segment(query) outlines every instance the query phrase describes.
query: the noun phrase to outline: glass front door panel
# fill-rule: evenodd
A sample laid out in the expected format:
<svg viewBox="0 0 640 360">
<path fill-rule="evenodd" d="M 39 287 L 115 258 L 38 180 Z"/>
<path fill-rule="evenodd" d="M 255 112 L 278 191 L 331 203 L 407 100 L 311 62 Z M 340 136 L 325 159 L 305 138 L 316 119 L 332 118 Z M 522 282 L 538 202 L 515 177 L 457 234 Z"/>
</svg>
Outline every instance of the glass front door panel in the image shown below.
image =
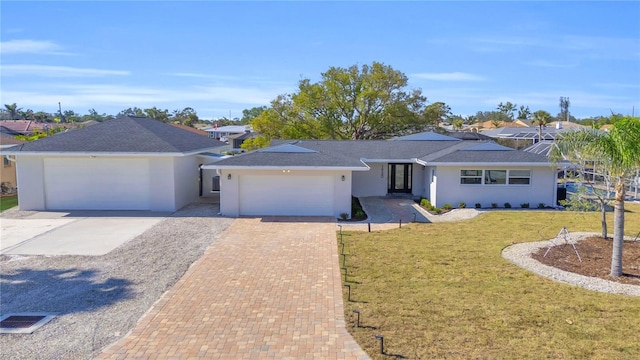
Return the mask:
<svg viewBox="0 0 640 360">
<path fill-rule="evenodd" d="M 388 169 L 389 173 L 388 182 L 388 191 L 391 193 L 411 193 L 412 173 L 412 164 L 390 164 Z"/>
</svg>

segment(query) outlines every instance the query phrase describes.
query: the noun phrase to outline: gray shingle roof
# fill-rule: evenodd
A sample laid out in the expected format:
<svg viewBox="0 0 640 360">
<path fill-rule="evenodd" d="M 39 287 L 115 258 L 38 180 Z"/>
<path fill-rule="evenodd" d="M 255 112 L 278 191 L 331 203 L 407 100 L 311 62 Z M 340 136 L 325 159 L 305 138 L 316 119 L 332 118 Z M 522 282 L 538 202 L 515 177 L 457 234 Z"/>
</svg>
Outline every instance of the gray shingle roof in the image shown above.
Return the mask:
<svg viewBox="0 0 640 360">
<path fill-rule="evenodd" d="M 76 130 L 72 130 L 18 146 L 10 149 L 15 152 L 63 152 L 98 153 L 102 152 L 117 153 L 192 153 L 213 149 L 227 144 L 148 118 L 124 116 L 95 125 Z"/>
<path fill-rule="evenodd" d="M 527 152 L 519 150 L 507 150 L 503 151 L 489 150 L 459 150 L 452 153 L 444 155 L 435 159 L 431 159 L 431 163 L 516 163 L 540 163 L 541 165 L 548 164 L 549 160 L 546 156 Z"/>
<path fill-rule="evenodd" d="M 410 161 L 417 158 L 428 163 L 467 163 L 471 162 L 494 163 L 535 163 L 546 164 L 550 162 L 545 156 L 529 153 L 500 146 L 492 142 L 473 140 L 432 141 L 406 140 L 401 141 L 375 140 L 274 140 L 271 144 L 272 148 L 290 144 L 296 147 L 316 151 L 307 153 L 291 152 L 271 152 L 259 150 L 222 160 L 213 165 L 222 166 L 296 166 L 307 167 L 311 166 L 324 167 L 364 167 L 361 161 L 380 160 Z"/>
</svg>

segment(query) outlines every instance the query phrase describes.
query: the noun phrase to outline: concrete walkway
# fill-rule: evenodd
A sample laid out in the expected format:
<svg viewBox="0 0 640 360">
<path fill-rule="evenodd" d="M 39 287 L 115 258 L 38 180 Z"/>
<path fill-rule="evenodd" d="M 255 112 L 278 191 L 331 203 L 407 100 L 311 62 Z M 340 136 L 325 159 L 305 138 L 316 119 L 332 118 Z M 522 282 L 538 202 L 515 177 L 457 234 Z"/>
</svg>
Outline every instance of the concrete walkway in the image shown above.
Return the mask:
<svg viewBox="0 0 640 360">
<path fill-rule="evenodd" d="M 361 222 L 341 222 L 340 224 L 346 230 L 355 230 L 364 231 L 368 230 L 370 224 L 372 231 L 379 230 L 386 230 L 400 227 L 400 224 L 406 224 L 412 222 L 427 223 L 460 221 L 470 219 L 482 213 L 475 209 L 456 209 L 441 215 L 433 215 L 422 208 L 412 199 L 406 198 L 380 197 L 361 197 L 359 200 L 364 210 L 370 217 L 366 220 Z"/>
<path fill-rule="evenodd" d="M 320 359 L 369 359 L 345 329 L 341 279 L 336 241 L 336 225 L 333 219 L 294 218 L 236 219 L 226 231 L 187 272 L 148 312 L 129 335 L 104 351 L 99 358 L 108 359 L 142 358 L 147 359 L 165 358 L 186 359 L 196 358 L 219 359 L 255 359 L 264 358 L 287 359 L 309 358 Z"/>
</svg>

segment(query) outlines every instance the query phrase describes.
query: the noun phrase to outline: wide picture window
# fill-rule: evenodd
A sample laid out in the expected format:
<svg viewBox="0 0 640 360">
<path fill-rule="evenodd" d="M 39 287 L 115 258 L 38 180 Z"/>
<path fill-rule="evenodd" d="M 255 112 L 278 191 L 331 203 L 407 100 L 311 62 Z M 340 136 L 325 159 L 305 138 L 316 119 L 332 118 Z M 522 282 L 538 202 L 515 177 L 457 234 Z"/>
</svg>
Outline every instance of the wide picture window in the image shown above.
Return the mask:
<svg viewBox="0 0 640 360">
<path fill-rule="evenodd" d="M 466 185 L 470 184 L 481 185 L 529 185 L 531 181 L 531 170 L 460 170 L 460 184 Z"/>
</svg>

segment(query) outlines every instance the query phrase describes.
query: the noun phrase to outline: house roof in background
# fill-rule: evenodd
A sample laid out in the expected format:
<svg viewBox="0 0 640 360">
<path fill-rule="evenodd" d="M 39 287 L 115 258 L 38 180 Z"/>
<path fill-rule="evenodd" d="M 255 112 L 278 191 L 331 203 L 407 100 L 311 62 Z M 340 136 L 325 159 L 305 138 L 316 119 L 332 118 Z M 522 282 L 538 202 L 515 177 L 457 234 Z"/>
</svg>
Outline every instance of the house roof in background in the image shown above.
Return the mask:
<svg viewBox="0 0 640 360">
<path fill-rule="evenodd" d="M 112 120 L 108 120 L 99 124 L 75 130 L 57 134 L 12 148 L 11 150 L 17 154 L 34 153 L 48 153 L 52 152 L 63 153 L 175 153 L 187 154 L 208 150 L 227 145 L 219 141 L 148 118 L 140 117 L 123 116 Z"/>
<path fill-rule="evenodd" d="M 449 136 L 440 134 L 433 132 L 424 132 L 398 137 L 391 139 L 392 140 L 396 140 L 405 141 L 409 140 L 426 141 L 451 141 L 459 139 Z"/>
<path fill-rule="evenodd" d="M 208 127 L 204 129 L 205 131 L 209 132 L 213 132 L 234 133 L 244 133 L 247 129 L 248 131 L 248 127 L 244 125 L 229 125 L 227 126 L 223 126 L 216 129 L 213 127 Z"/>
<path fill-rule="evenodd" d="M 209 133 L 206 131 L 198 129 L 185 125 L 180 124 L 170 123 L 170 125 L 175 127 L 181 129 L 203 136 L 209 136 Z"/>
<path fill-rule="evenodd" d="M 476 140 L 493 141 L 495 140 L 491 137 L 477 132 L 465 131 L 448 131 L 447 136 L 456 138 L 462 140 Z"/>
<path fill-rule="evenodd" d="M 17 139 L 11 136 L 6 135 L 2 133 L 0 133 L 0 146 L 4 147 L 5 146 L 12 146 L 21 144 L 26 142 L 25 141 Z"/>
<path fill-rule="evenodd" d="M 18 133 L 23 134 L 29 134 L 33 133 L 36 129 L 44 132 L 47 127 L 50 128 L 60 127 L 67 128 L 73 128 L 77 126 L 75 124 L 65 123 L 53 123 L 37 122 L 33 120 L 0 120 L 0 126 L 4 127 Z"/>
</svg>

